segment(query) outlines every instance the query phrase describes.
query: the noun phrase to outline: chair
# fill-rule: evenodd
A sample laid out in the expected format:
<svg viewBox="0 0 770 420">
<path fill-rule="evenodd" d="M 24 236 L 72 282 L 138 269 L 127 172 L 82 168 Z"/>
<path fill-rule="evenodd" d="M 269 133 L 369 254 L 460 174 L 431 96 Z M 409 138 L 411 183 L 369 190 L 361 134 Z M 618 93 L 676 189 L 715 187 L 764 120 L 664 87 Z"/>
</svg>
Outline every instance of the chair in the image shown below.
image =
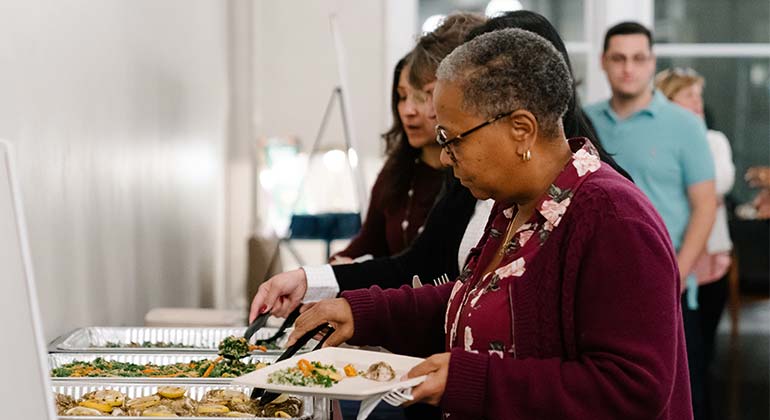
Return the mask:
<svg viewBox="0 0 770 420">
<path fill-rule="evenodd" d="M 731 340 L 737 339 L 739 334 L 739 327 L 740 307 L 742 302 L 753 301 L 770 297 L 770 220 L 747 220 L 735 219 L 730 221 L 730 232 L 733 243 L 733 263 L 728 274 L 729 289 L 728 294 L 728 309 L 731 316 Z"/>
</svg>

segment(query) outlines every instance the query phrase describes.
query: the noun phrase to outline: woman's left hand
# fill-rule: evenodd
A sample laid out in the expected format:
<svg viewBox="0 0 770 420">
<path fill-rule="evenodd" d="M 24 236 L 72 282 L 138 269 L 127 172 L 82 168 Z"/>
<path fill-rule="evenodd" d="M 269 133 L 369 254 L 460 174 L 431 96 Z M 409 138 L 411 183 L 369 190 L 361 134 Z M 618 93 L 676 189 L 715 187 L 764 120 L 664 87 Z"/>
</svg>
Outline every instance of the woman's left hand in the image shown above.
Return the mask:
<svg viewBox="0 0 770 420">
<path fill-rule="evenodd" d="M 438 406 L 445 390 L 451 353 L 448 352 L 434 355 L 430 357 L 410 370 L 407 375 L 408 379 L 420 376 L 427 375 L 426 380 L 412 390 L 413 400 L 403 405 L 407 406 L 417 402 L 421 402 L 436 406 Z"/>
</svg>

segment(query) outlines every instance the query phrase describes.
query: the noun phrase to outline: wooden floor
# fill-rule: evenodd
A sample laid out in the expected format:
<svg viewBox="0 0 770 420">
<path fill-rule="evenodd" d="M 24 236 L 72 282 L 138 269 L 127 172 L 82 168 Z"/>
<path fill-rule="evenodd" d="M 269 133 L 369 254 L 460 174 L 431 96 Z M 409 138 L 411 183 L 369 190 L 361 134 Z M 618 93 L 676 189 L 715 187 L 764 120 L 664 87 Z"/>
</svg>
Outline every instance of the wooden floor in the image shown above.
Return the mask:
<svg viewBox="0 0 770 420">
<path fill-rule="evenodd" d="M 770 299 L 742 304 L 739 320 L 739 335 L 736 339 L 731 338 L 729 313 L 725 311 L 718 330 L 717 351 L 711 372 L 713 380 L 712 395 L 712 420 L 761 420 L 770 419 Z"/>
</svg>

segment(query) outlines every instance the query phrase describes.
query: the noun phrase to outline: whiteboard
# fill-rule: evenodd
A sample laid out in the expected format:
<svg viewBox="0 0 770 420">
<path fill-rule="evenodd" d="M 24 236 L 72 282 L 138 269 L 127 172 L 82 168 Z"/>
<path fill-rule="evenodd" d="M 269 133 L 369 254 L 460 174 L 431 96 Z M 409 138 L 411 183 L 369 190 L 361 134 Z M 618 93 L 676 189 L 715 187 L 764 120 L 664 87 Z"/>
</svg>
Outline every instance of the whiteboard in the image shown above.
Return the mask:
<svg viewBox="0 0 770 420">
<path fill-rule="evenodd" d="M 2 299 L 0 306 L 0 355 L 3 367 L 0 383 L 0 404 L 3 419 L 29 419 L 52 420 L 56 418 L 37 299 L 18 183 L 14 176 L 11 144 L 0 140 L 0 271 L 1 275 L 0 292 Z"/>
</svg>

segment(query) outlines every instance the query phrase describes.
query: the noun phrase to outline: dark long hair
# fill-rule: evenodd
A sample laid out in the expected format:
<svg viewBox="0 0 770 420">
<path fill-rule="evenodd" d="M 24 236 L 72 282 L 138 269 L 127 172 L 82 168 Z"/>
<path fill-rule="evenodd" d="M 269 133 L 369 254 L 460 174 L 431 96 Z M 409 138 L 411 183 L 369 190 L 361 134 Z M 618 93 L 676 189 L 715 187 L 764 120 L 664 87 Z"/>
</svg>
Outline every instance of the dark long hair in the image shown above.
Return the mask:
<svg viewBox="0 0 770 420">
<path fill-rule="evenodd" d="M 534 33 L 541 36 L 553 44 L 556 49 L 560 52 L 568 67 L 574 80 L 574 74 L 566 48 L 560 36 L 554 27 L 543 15 L 530 11 L 520 10 L 502 14 L 473 29 L 468 35 L 466 42 L 482 34 L 505 28 L 520 28 Z M 573 84 L 573 93 L 566 112 L 562 118 L 564 130 L 567 137 L 585 137 L 591 140 L 598 152 L 602 161 L 608 164 L 623 176 L 633 181 L 630 175 L 606 152 L 582 108 Z"/>
<path fill-rule="evenodd" d="M 409 83 L 416 88 L 421 88 L 435 79 L 435 72 L 441 60 L 464 41 L 470 31 L 485 21 L 483 17 L 477 14 L 465 12 L 455 12 L 446 17 L 437 29 L 420 37 L 412 51 L 399 61 L 394 70 L 394 76 L 391 94 L 391 109 L 393 116 L 393 125 L 383 136 L 386 143 L 387 158 L 381 173 L 385 178 L 383 185 L 383 203 L 396 203 L 409 189 L 415 173 L 415 160 L 419 157 L 420 149 L 412 147 L 409 143 L 398 112 L 399 97 L 398 92 L 398 82 L 404 67 L 409 66 Z"/>
<path fill-rule="evenodd" d="M 403 70 L 410 58 L 410 53 L 399 60 L 394 69 L 391 96 L 391 109 L 393 122 L 389 130 L 382 135 L 385 142 L 387 159 L 381 172 L 388 182 L 384 182 L 383 203 L 393 203 L 408 190 L 415 171 L 415 165 L 414 160 L 419 157 L 420 150 L 410 145 L 398 111 L 398 106 L 400 98 L 398 90 L 399 81 Z"/>
</svg>

